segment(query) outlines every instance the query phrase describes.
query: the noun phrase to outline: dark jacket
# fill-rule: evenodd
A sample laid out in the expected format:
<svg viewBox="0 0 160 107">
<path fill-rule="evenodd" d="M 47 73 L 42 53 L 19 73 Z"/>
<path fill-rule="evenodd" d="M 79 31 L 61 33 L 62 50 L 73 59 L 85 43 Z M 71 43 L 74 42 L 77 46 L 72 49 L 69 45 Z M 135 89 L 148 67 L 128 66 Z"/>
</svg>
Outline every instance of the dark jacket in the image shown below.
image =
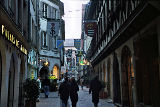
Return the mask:
<svg viewBox="0 0 160 107">
<path fill-rule="evenodd" d="M 70 98 L 72 102 L 73 104 L 73 102 L 77 102 L 78 100 L 78 95 L 77 91 L 79 91 L 79 88 L 75 80 L 73 80 L 70 84 Z"/>
<path fill-rule="evenodd" d="M 69 98 L 69 83 L 67 81 L 63 81 L 65 82 L 61 83 L 60 88 L 59 86 L 59 90 L 60 98 L 67 103 L 67 102 Z"/>
<path fill-rule="evenodd" d="M 96 78 L 92 80 L 90 84 L 89 94 L 90 93 L 92 92 L 92 102 L 94 103 L 98 103 L 99 101 L 99 93 L 102 88 L 101 82 Z"/>
<path fill-rule="evenodd" d="M 50 81 L 47 77 L 47 79 L 44 79 L 42 82 L 43 86 L 50 86 Z"/>
</svg>

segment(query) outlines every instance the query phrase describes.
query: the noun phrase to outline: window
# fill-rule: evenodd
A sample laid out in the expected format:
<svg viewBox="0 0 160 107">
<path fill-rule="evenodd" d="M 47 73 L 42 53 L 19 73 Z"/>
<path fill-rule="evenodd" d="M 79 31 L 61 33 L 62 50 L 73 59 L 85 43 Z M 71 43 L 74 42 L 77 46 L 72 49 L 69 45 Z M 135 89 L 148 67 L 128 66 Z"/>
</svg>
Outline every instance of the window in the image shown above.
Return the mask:
<svg viewBox="0 0 160 107">
<path fill-rule="evenodd" d="M 22 5 L 21 0 L 18 0 L 18 24 L 21 29 L 22 19 Z"/>
<path fill-rule="evenodd" d="M 14 0 L 9 0 L 8 3 L 9 7 L 8 5 L 9 9 L 9 13 L 11 18 L 15 19 L 16 10 L 15 7 L 16 5 Z"/>
<path fill-rule="evenodd" d="M 56 8 L 54 14 L 55 12 L 55 19 L 57 19 L 57 14 L 56 13 L 57 11 Z"/>
<path fill-rule="evenodd" d="M 48 47 L 47 36 L 46 32 L 42 31 L 42 41 L 41 39 L 42 43 L 42 47 L 44 48 L 47 48 Z"/>
<path fill-rule="evenodd" d="M 36 0 L 31 0 L 33 5 L 34 11 L 36 10 Z"/>
<path fill-rule="evenodd" d="M 43 6 L 43 17 L 47 17 L 47 4 L 44 3 Z"/>
</svg>

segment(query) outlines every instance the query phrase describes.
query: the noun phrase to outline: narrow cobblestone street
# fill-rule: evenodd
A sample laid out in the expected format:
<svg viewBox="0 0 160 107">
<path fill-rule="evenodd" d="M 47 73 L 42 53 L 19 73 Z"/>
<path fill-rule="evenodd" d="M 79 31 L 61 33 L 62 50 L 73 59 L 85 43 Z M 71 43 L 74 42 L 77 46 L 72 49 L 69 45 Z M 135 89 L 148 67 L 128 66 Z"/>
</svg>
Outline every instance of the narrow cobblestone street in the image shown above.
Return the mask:
<svg viewBox="0 0 160 107">
<path fill-rule="evenodd" d="M 60 107 L 60 99 L 58 95 L 58 92 L 52 92 L 51 94 L 50 92 L 49 98 L 46 98 L 44 97 L 44 93 L 41 93 L 40 98 L 40 102 L 37 102 L 37 107 Z M 80 91 L 78 92 L 79 98 L 77 105 L 77 107 L 94 107 L 93 103 L 92 102 L 92 95 L 88 93 L 90 92 L 88 91 L 89 89 L 84 87 L 83 91 L 80 87 Z M 98 106 L 101 107 L 115 107 L 112 103 L 108 103 L 107 100 L 108 99 L 100 99 Z M 71 107 L 71 105 L 70 98 L 68 102 L 69 107 Z"/>
</svg>

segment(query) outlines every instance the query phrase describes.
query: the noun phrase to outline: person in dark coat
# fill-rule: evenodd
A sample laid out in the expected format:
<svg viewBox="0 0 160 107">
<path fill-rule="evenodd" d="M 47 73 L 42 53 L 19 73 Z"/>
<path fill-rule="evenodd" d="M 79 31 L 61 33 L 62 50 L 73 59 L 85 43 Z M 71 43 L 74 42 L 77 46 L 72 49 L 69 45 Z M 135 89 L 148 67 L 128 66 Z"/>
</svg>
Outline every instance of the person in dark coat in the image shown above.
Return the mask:
<svg viewBox="0 0 160 107">
<path fill-rule="evenodd" d="M 65 81 L 64 82 L 60 84 L 59 90 L 60 98 L 62 102 L 62 107 L 67 107 L 67 103 L 69 98 L 69 91 L 70 87 L 69 89 L 70 85 L 69 87 L 68 77 L 65 77 Z"/>
<path fill-rule="evenodd" d="M 46 76 L 44 80 L 43 79 L 42 83 L 44 87 L 45 98 L 48 98 L 49 94 L 49 91 L 50 81 L 47 76 Z"/>
<path fill-rule="evenodd" d="M 78 101 L 78 95 L 77 91 L 79 91 L 79 88 L 77 82 L 76 82 L 74 77 L 72 77 L 70 85 L 70 98 L 72 103 L 72 107 L 76 107 L 76 105 Z"/>
<path fill-rule="evenodd" d="M 98 107 L 99 97 L 99 93 L 102 88 L 101 82 L 98 80 L 98 76 L 96 76 L 91 82 L 90 84 L 89 95 L 92 91 L 92 102 L 93 102 L 95 107 Z"/>
</svg>

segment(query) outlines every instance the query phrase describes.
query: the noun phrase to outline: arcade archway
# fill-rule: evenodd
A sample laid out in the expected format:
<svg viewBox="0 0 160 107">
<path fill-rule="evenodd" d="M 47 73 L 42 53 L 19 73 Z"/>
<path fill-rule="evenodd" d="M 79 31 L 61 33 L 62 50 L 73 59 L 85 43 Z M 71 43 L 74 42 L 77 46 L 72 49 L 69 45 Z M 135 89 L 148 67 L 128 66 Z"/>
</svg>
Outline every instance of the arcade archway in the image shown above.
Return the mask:
<svg viewBox="0 0 160 107">
<path fill-rule="evenodd" d="M 24 61 L 22 60 L 20 67 L 19 81 L 19 96 L 18 107 L 23 107 L 24 105 L 24 97 L 23 84 L 25 72 L 24 70 L 25 68 Z"/>
<path fill-rule="evenodd" d="M 114 53 L 113 58 L 113 85 L 114 95 L 113 100 L 114 98 L 114 103 L 121 103 L 121 96 L 120 83 L 120 76 L 119 69 L 119 65 L 116 53 Z"/>
<path fill-rule="evenodd" d="M 109 98 L 110 96 L 111 98 L 111 62 L 110 57 L 107 62 L 107 90 L 108 94 L 107 92 Z"/>
<path fill-rule="evenodd" d="M 15 83 L 14 85 L 15 81 L 15 60 L 13 54 L 11 57 L 10 64 L 9 72 L 9 76 L 8 80 L 9 78 L 8 83 L 8 100 L 7 107 L 13 107 L 14 97 L 14 89 Z"/>
<path fill-rule="evenodd" d="M 130 49 L 126 46 L 124 46 L 122 50 L 121 61 L 121 72 L 122 76 L 121 74 L 122 78 L 121 76 L 122 82 L 122 105 L 126 106 L 133 107 L 133 94 L 132 96 L 133 91 L 132 89 L 134 77 L 133 66 L 131 62 L 132 58 Z"/>
</svg>

